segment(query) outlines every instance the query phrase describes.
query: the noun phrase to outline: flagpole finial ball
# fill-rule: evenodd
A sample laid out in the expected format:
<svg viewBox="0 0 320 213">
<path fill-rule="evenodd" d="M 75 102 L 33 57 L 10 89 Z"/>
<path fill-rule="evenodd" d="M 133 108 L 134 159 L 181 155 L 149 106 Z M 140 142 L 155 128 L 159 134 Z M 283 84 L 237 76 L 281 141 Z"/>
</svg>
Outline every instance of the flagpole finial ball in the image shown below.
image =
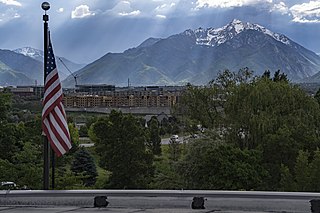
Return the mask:
<svg viewBox="0 0 320 213">
<path fill-rule="evenodd" d="M 41 6 L 43 10 L 47 11 L 48 10 L 50 9 L 50 4 L 47 2 L 43 2 Z"/>
</svg>

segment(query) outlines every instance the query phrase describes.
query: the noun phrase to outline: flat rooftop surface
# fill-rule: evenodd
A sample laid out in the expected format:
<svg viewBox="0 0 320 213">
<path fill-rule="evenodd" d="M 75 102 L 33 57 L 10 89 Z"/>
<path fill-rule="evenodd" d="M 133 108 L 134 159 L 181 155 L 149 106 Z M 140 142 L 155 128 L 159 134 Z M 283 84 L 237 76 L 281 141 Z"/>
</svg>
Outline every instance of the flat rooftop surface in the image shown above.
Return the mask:
<svg viewBox="0 0 320 213">
<path fill-rule="evenodd" d="M 19 213 L 44 212 L 48 213 L 77 212 L 97 212 L 134 213 L 138 212 L 147 213 L 175 213 L 186 212 L 207 213 L 211 212 L 228 213 L 242 213 L 246 212 L 255 213 L 263 213 L 267 212 L 278 213 L 306 213 L 311 212 L 311 206 L 309 200 L 291 200 L 269 199 L 229 198 L 208 198 L 205 202 L 205 209 L 191 209 L 192 198 L 187 197 L 183 198 L 149 197 L 112 197 L 108 198 L 109 205 L 104 208 L 93 208 L 94 198 L 78 198 L 62 197 L 46 198 L 42 197 L 38 198 L 23 197 L 19 198 L 0 198 L 0 213 Z"/>
</svg>

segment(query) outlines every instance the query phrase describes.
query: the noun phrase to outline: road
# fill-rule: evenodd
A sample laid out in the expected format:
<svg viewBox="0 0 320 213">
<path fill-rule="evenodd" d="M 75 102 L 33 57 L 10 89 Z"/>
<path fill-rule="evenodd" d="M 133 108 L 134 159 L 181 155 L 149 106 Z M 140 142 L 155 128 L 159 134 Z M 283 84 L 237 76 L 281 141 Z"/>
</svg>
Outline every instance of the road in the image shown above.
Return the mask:
<svg viewBox="0 0 320 213">
<path fill-rule="evenodd" d="M 0 198 L 0 213 L 17 213 L 46 212 L 50 213 L 63 212 L 99 212 L 103 211 L 125 213 L 141 212 L 148 213 L 175 213 L 186 212 L 207 213 L 211 212 L 228 213 L 240 213 L 244 212 L 257 213 L 275 212 L 273 213 L 306 213 L 310 212 L 310 202 L 307 200 L 291 200 L 269 199 L 235 198 L 208 198 L 205 202 L 205 209 L 197 210 L 191 209 L 192 197 L 169 198 L 165 197 L 145 197 L 112 197 L 108 198 L 109 204 L 107 208 L 93 208 L 93 198 L 85 198 L 55 197 L 43 198 L 45 197 L 32 198 L 21 197 L 19 198 Z"/>
<path fill-rule="evenodd" d="M 81 147 L 90 147 L 94 146 L 94 143 L 82 143 L 78 145 Z M 169 144 L 169 142 L 170 138 L 165 138 L 161 139 L 161 144 Z M 183 142 L 184 138 L 185 137 L 180 137 L 179 140 L 181 142 Z"/>
<path fill-rule="evenodd" d="M 161 140 L 161 144 L 169 144 L 170 138 L 162 138 Z M 178 141 L 181 143 L 184 141 L 185 137 L 179 137 Z"/>
</svg>

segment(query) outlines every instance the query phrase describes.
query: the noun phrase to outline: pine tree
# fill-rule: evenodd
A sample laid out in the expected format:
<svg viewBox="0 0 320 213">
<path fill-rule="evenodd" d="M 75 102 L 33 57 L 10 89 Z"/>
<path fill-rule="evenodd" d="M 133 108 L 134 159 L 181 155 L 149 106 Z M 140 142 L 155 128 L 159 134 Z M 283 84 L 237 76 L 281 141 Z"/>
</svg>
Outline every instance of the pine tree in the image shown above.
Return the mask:
<svg viewBox="0 0 320 213">
<path fill-rule="evenodd" d="M 84 175 L 83 182 L 84 185 L 87 186 L 92 186 L 94 185 L 96 181 L 96 177 L 98 176 L 96 168 L 96 166 L 92 157 L 89 152 L 85 149 L 84 148 L 80 148 L 75 154 L 71 169 L 75 174 L 80 175 Z"/>
</svg>

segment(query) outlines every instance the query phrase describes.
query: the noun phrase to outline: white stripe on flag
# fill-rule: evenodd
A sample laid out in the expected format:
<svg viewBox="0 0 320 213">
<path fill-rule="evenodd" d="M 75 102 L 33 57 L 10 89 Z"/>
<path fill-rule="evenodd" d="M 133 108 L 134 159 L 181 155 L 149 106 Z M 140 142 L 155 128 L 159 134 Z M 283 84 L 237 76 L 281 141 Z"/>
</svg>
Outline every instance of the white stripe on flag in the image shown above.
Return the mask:
<svg viewBox="0 0 320 213">
<path fill-rule="evenodd" d="M 50 120 L 55 128 L 59 135 L 62 139 L 64 143 L 65 143 L 68 148 L 69 146 L 69 139 L 65 134 L 61 127 L 57 122 L 55 118 L 52 114 L 51 112 L 49 115 L 50 116 Z"/>
<path fill-rule="evenodd" d="M 44 123 L 52 140 L 52 141 L 55 145 L 59 151 L 62 155 L 65 153 L 66 153 L 66 151 L 61 145 L 51 129 L 48 119 L 46 119 L 48 118 L 44 119 Z"/>
</svg>

